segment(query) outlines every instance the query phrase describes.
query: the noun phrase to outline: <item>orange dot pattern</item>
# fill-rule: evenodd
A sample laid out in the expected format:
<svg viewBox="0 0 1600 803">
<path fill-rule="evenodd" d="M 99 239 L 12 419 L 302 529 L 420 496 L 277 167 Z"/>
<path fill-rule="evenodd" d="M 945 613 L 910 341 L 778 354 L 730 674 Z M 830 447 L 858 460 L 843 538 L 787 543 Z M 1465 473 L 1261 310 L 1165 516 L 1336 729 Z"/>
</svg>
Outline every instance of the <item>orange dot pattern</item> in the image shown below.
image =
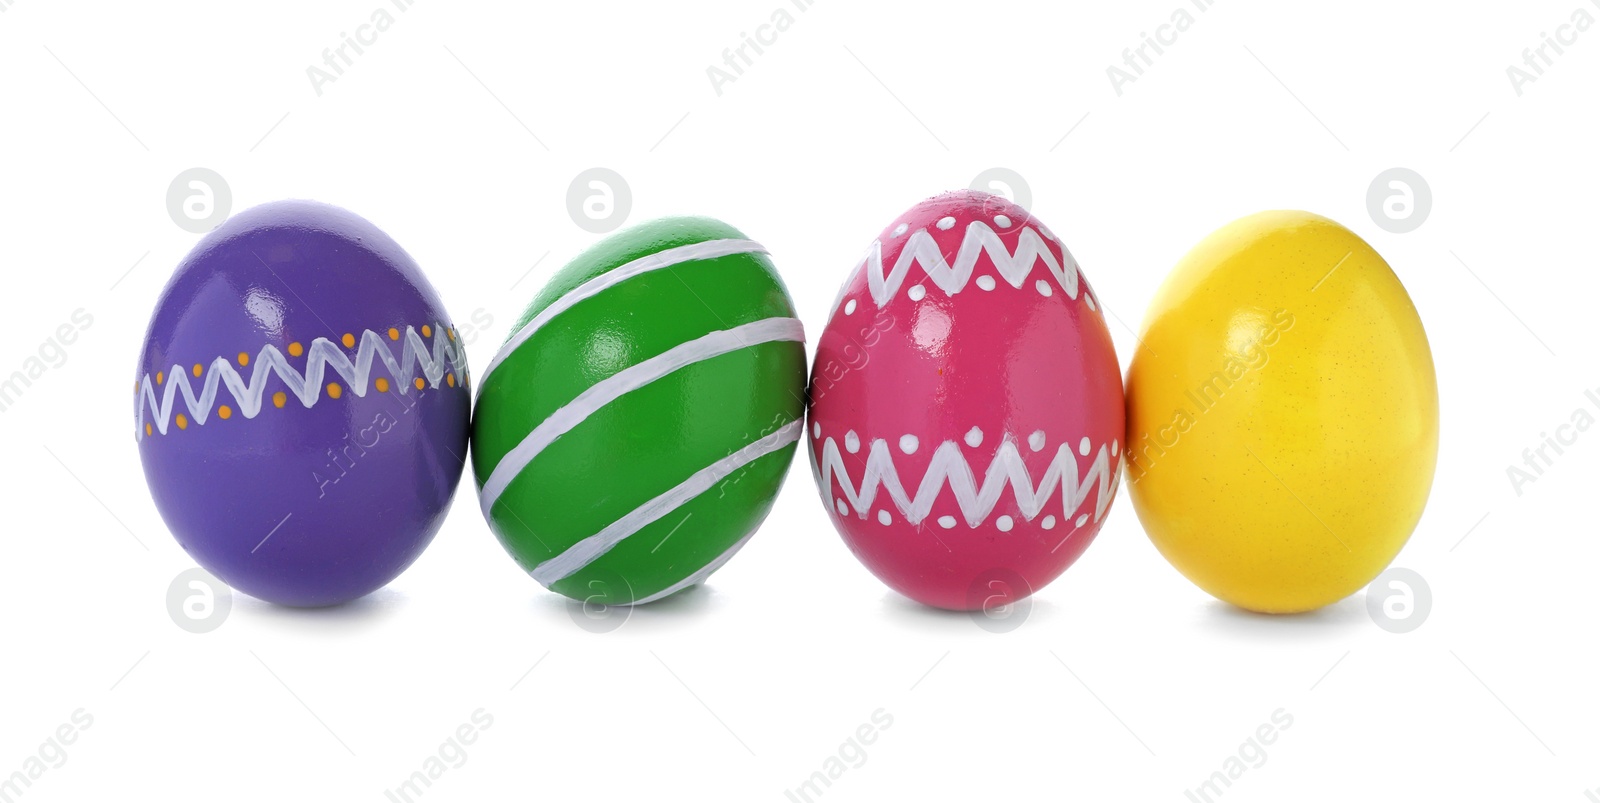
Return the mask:
<svg viewBox="0 0 1600 803">
<path fill-rule="evenodd" d="M 289 356 L 298 358 L 304 356 L 306 349 L 300 341 L 287 343 L 286 350 Z M 284 391 L 272 393 L 271 401 L 274 408 L 282 409 L 287 405 L 288 397 Z M 326 392 L 330 399 L 340 399 L 343 395 L 343 387 L 338 383 L 327 383 Z M 390 379 L 376 376 L 373 381 L 374 388 L 381 393 L 387 393 L 391 386 Z M 230 420 L 233 415 L 233 407 L 224 404 L 217 408 L 217 417 L 222 420 Z M 339 340 L 347 348 L 355 348 L 358 341 L 354 333 L 344 333 Z M 190 419 L 182 412 L 173 419 L 178 430 L 187 430 Z M 250 362 L 250 353 L 240 350 L 235 358 L 240 366 L 248 366 Z M 205 363 L 193 363 L 191 370 L 192 375 L 198 379 L 204 375 Z M 402 333 L 398 327 L 389 327 L 386 333 L 390 341 L 398 341 Z M 433 337 L 434 328 L 428 324 L 423 324 L 418 331 L 425 337 Z M 426 389 L 427 383 L 423 377 L 413 378 L 413 385 L 418 391 Z M 445 380 L 448 387 L 457 387 L 457 381 L 454 372 L 447 372 Z M 457 335 L 453 328 L 447 327 L 441 331 L 449 340 L 456 341 Z M 162 385 L 165 381 L 165 371 L 158 371 L 155 376 L 155 385 Z M 152 423 L 144 422 L 144 431 L 147 436 L 155 435 Z M 135 396 L 141 391 L 141 384 L 137 379 L 134 383 Z"/>
</svg>

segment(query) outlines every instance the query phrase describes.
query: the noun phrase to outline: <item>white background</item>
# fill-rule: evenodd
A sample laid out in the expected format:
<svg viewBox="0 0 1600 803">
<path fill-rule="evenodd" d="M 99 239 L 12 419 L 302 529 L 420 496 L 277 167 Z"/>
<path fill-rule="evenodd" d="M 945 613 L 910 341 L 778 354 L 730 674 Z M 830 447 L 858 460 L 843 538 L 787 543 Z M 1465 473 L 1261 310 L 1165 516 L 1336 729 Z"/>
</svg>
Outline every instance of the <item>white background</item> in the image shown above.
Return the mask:
<svg viewBox="0 0 1600 803">
<path fill-rule="evenodd" d="M 94 720 L 20 799 L 382 800 L 481 707 L 494 723 L 421 799 L 784 799 L 880 709 L 894 721 L 820 800 L 1055 799 L 1182 800 L 1280 708 L 1295 719 L 1224 800 L 1446 799 L 1582 801 L 1599 783 L 1594 493 L 1600 434 L 1585 434 L 1519 497 L 1505 470 L 1573 414 L 1600 383 L 1594 302 L 1600 28 L 1584 33 L 1518 96 L 1505 70 L 1590 0 L 1479 4 L 1220 0 L 1118 96 L 1105 72 L 1186 0 L 1109 3 L 818 2 L 718 96 L 705 72 L 781 3 L 416 3 L 319 97 L 305 71 L 387 0 L 135 3 L 0 0 L 0 375 L 10 375 L 79 307 L 94 323 L 0 418 L 5 515 L 0 544 L 0 777 L 18 770 L 80 708 Z M 196 237 L 168 217 L 166 187 L 180 171 L 200 165 L 226 177 L 236 211 L 277 198 L 309 197 L 349 207 L 391 233 L 424 267 L 459 323 L 481 310 L 495 322 L 469 349 L 483 367 L 536 287 L 594 239 L 568 216 L 566 186 L 584 168 L 611 167 L 632 187 L 631 223 L 673 213 L 720 216 L 771 248 L 815 343 L 838 285 L 878 230 L 913 203 L 1000 165 L 1027 178 L 1036 214 L 1066 240 L 1104 301 L 1124 365 L 1145 305 L 1178 257 L 1213 228 L 1262 208 L 1305 208 L 1345 222 L 1385 255 L 1416 300 L 1438 362 L 1443 438 L 1428 512 L 1395 564 L 1420 571 L 1434 594 L 1433 614 L 1415 633 L 1391 635 L 1369 620 L 1362 593 L 1313 615 L 1270 619 L 1227 608 L 1188 583 L 1154 551 L 1125 498 L 1081 561 L 1037 596 L 1023 628 L 1000 635 L 894 596 L 852 558 L 831 528 L 799 459 L 766 527 L 705 589 L 638 612 L 616 633 L 589 634 L 501 551 L 464 486 L 432 549 L 387 589 L 341 609 L 293 612 L 239 597 L 220 630 L 193 636 L 168 618 L 166 588 L 192 562 L 165 531 L 145 488 L 130 427 L 127 389 L 155 297 Z M 1382 169 L 1416 169 L 1433 188 L 1433 213 L 1415 233 L 1388 234 L 1368 216 L 1367 186 Z"/>
</svg>

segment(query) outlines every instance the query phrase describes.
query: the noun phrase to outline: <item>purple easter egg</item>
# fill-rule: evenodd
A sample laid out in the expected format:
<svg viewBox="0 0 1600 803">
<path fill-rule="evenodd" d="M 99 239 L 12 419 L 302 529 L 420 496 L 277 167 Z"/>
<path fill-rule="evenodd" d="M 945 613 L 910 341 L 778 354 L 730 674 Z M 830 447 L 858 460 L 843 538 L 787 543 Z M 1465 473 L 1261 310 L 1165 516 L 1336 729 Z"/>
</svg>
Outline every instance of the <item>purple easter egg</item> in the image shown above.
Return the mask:
<svg viewBox="0 0 1600 803">
<path fill-rule="evenodd" d="M 331 205 L 287 200 L 256 207 L 233 217 L 205 237 L 181 263 L 157 303 L 138 364 L 134 430 L 148 484 L 162 517 L 183 548 L 202 566 L 238 591 L 289 606 L 326 606 L 364 596 L 393 580 L 419 556 L 442 524 L 463 469 L 471 407 L 465 350 L 437 294 L 412 259 L 391 238 L 361 217 Z"/>
</svg>

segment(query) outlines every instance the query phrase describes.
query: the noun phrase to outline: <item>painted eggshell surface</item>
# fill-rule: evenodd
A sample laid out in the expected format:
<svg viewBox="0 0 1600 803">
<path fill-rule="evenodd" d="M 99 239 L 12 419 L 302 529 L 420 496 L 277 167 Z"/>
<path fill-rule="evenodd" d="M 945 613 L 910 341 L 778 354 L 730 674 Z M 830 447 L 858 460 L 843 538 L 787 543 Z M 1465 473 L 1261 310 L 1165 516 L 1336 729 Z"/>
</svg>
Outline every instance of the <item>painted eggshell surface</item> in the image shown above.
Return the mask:
<svg viewBox="0 0 1600 803">
<path fill-rule="evenodd" d="M 296 201 L 267 204 L 239 214 L 205 237 L 180 265 L 159 300 L 140 355 L 135 384 L 135 436 L 154 501 L 176 539 L 199 564 L 239 591 L 287 606 L 320 606 L 360 597 L 390 582 L 419 556 L 442 523 L 465 462 L 470 404 L 466 358 L 440 300 L 413 260 L 383 232 L 353 213 L 323 204 Z"/>
<path fill-rule="evenodd" d="M 932 198 L 914 207 L 885 228 L 843 287 L 818 346 L 811 384 L 807 445 L 821 497 L 846 544 L 871 571 L 897 591 L 926 604 L 960 611 L 987 608 L 1025 597 L 1049 583 L 1081 555 L 1103 523 L 1118 481 L 1124 414 L 1120 370 L 1098 302 L 1064 243 L 1026 210 L 997 196 L 965 190 Z"/>
<path fill-rule="evenodd" d="M 535 298 L 486 372 L 473 424 L 473 463 L 483 512 L 495 534 L 524 570 L 549 589 L 584 602 L 619 606 L 655 601 L 701 582 L 725 563 L 752 537 L 770 509 L 801 437 L 805 374 L 804 332 L 783 283 L 764 248 L 725 223 L 703 218 L 674 218 L 639 225 L 603 240 L 565 266 Z"/>
<path fill-rule="evenodd" d="M 1440 433 L 1433 359 L 1419 316 L 1403 286 L 1383 258 L 1358 236 L 1334 221 L 1306 212 L 1274 211 L 1243 218 L 1213 233 L 1187 254 L 1168 277 L 1149 308 L 1129 374 L 1128 479 L 1133 503 L 1152 542 L 1179 571 L 1211 595 L 1250 610 L 1279 614 L 1306 611 L 1340 600 L 1367 585 L 1394 559 L 1419 521 L 1431 486 Z"/>
</svg>

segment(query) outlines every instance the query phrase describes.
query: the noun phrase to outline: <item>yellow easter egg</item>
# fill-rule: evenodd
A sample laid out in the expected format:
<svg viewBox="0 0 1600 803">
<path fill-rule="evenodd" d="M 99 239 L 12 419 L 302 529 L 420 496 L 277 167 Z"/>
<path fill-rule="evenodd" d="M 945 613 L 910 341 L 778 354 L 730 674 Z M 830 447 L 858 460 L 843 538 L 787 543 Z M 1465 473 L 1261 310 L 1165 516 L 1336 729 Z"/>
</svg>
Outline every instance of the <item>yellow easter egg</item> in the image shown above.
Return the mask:
<svg viewBox="0 0 1600 803">
<path fill-rule="evenodd" d="M 1189 252 L 1169 275 L 1147 312 L 1127 382 L 1126 480 L 1136 512 L 1155 546 L 1180 572 L 1208 593 L 1242 608 L 1267 613 L 1300 613 L 1336 602 L 1366 586 L 1390 564 L 1412 533 L 1424 509 L 1436 465 L 1439 421 L 1435 369 L 1423 326 L 1407 292 L 1383 258 L 1360 237 L 1334 221 L 1302 211 L 1272 211 L 1246 217 L 1217 230 Z"/>
</svg>

